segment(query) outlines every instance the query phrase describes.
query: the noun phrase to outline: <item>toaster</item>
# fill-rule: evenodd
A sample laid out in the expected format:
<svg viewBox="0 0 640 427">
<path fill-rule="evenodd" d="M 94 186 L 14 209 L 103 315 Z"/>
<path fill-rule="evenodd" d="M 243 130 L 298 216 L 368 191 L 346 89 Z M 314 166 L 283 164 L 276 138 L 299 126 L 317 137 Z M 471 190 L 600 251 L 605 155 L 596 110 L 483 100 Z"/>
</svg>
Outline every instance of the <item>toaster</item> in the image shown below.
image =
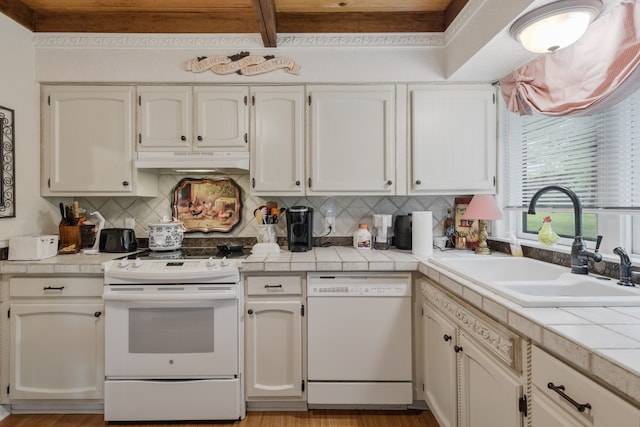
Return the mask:
<svg viewBox="0 0 640 427">
<path fill-rule="evenodd" d="M 137 250 L 137 244 L 135 234 L 133 229 L 125 228 L 106 228 L 101 230 L 99 240 L 99 252 L 111 252 L 115 253 L 128 252 L 132 252 Z"/>
</svg>

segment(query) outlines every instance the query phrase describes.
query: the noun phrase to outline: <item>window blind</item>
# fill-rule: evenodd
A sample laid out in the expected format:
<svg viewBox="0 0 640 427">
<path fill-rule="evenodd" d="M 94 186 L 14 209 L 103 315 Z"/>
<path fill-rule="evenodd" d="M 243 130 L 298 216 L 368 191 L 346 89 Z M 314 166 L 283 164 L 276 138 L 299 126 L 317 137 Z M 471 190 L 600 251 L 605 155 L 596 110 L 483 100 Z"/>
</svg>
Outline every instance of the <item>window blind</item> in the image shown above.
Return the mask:
<svg viewBox="0 0 640 427">
<path fill-rule="evenodd" d="M 640 207 L 640 121 L 640 90 L 614 106 L 588 116 L 572 116 L 552 117 L 540 115 L 521 116 L 503 111 L 503 132 L 505 144 L 505 202 L 508 207 L 526 207 L 535 192 L 546 185 L 560 185 L 568 187 L 577 193 L 585 208 L 633 210 Z M 539 205 L 563 208 L 572 206 L 568 197 L 560 192 L 548 192 L 539 199 Z"/>
</svg>

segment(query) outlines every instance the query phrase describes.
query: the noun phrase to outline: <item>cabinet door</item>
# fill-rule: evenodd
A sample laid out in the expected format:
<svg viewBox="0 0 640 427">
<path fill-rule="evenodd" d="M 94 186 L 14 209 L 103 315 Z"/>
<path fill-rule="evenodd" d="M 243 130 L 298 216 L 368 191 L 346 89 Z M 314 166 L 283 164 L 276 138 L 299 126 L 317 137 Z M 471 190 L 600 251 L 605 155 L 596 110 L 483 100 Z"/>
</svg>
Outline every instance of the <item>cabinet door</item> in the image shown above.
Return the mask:
<svg viewBox="0 0 640 427">
<path fill-rule="evenodd" d="M 94 193 L 99 195 L 106 193 L 120 193 L 124 195 L 134 192 L 133 173 L 133 118 L 134 88 L 109 86 L 97 87 L 88 86 L 80 87 L 44 87 L 42 112 L 43 118 L 43 176 L 42 191 L 43 195 L 81 194 Z"/>
<path fill-rule="evenodd" d="M 395 164 L 395 87 L 390 85 L 372 86 L 312 86 L 308 87 L 310 98 L 309 116 L 308 175 L 308 194 L 330 195 L 341 194 L 374 194 L 385 195 L 394 194 Z"/>
<path fill-rule="evenodd" d="M 440 427 L 457 427 L 456 358 L 454 348 L 456 344 L 456 326 L 427 304 L 423 304 L 423 319 L 424 371 L 425 375 L 424 382 L 425 396 L 429 407 L 436 418 Z"/>
<path fill-rule="evenodd" d="M 488 85 L 472 85 L 420 88 L 411 88 L 411 173 L 410 194 L 443 194 L 495 191 L 496 161 L 496 110 L 494 89 Z"/>
<path fill-rule="evenodd" d="M 220 87 L 194 87 L 195 111 L 195 133 L 194 150 L 220 148 L 235 151 L 248 151 L 248 87 Z"/>
<path fill-rule="evenodd" d="M 185 151 L 190 149 L 192 120 L 191 116 L 192 96 L 192 87 L 145 86 L 137 87 L 138 93 L 138 109 L 139 131 L 137 147 L 137 151 L 152 150 L 157 150 Z"/>
<path fill-rule="evenodd" d="M 459 340 L 457 352 L 459 359 L 458 403 L 460 416 L 459 425 L 463 427 L 481 426 L 504 427 L 518 427 L 523 425 L 523 416 L 519 409 L 519 401 L 523 394 L 523 387 L 520 380 L 510 369 L 496 362 L 490 354 L 466 335 L 464 331 L 459 331 Z"/>
<path fill-rule="evenodd" d="M 261 301 L 247 301 L 247 314 L 245 322 L 245 334 L 246 346 L 245 350 L 246 394 L 248 399 L 255 397 L 283 397 L 298 398 L 303 395 L 302 386 L 302 306 L 301 301 Z"/>
<path fill-rule="evenodd" d="M 304 157 L 303 153 L 304 141 L 304 88 L 300 86 L 292 87 L 256 87 L 251 89 L 252 110 L 251 165 L 251 190 L 254 195 L 304 195 Z"/>
<path fill-rule="evenodd" d="M 102 304 L 82 304 L 44 303 L 42 304 L 12 304 L 10 308 L 11 335 L 10 388 L 10 399 L 101 399 L 103 395 L 104 369 L 104 310 Z"/>
</svg>

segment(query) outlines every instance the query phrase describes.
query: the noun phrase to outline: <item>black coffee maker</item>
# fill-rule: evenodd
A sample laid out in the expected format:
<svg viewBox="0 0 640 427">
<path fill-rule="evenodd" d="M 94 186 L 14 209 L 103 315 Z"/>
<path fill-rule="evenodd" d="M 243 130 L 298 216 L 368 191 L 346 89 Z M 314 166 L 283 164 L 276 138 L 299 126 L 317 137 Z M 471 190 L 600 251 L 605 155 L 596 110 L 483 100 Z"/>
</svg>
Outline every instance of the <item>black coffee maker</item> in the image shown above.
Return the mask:
<svg viewBox="0 0 640 427">
<path fill-rule="evenodd" d="M 287 229 L 288 247 L 291 252 L 303 252 L 311 250 L 313 246 L 313 208 L 304 206 L 294 206 L 287 209 L 286 213 L 287 223 Z"/>
</svg>

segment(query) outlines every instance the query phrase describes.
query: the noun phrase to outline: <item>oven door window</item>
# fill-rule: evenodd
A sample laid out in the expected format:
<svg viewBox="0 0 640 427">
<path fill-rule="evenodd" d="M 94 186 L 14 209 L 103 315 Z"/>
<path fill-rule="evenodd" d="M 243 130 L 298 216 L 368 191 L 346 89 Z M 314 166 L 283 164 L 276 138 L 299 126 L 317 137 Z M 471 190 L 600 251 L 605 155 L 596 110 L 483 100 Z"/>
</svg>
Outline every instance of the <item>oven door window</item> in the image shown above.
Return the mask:
<svg viewBox="0 0 640 427">
<path fill-rule="evenodd" d="M 129 308 L 129 353 L 205 353 L 214 351 L 214 307 L 180 307 L 176 308 Z"/>
</svg>

